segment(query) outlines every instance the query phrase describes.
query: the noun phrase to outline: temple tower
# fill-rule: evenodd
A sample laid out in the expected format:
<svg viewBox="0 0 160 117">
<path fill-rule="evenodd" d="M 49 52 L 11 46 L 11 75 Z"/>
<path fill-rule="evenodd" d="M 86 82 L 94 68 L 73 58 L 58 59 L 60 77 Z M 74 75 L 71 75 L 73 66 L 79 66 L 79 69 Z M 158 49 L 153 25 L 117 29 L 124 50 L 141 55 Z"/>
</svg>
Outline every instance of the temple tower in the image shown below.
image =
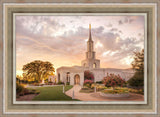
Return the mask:
<svg viewBox="0 0 160 117">
<path fill-rule="evenodd" d="M 94 49 L 94 43 L 92 39 L 91 30 L 91 24 L 89 24 L 89 38 L 87 42 L 87 46 L 86 59 L 81 62 L 82 66 L 90 68 L 100 68 L 100 60 L 96 59 Z"/>
</svg>

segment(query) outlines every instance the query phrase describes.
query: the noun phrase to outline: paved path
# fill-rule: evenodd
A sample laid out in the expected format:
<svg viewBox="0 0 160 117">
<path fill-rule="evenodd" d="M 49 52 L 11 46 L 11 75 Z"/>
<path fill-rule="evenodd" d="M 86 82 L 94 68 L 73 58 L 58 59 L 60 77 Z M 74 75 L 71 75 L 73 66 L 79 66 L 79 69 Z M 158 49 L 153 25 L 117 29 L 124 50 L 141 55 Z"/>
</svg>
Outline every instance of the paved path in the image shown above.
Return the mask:
<svg viewBox="0 0 160 117">
<path fill-rule="evenodd" d="M 129 97 L 121 98 L 119 97 L 115 98 L 111 97 L 113 98 L 104 97 L 100 95 L 100 92 L 92 93 L 81 93 L 79 92 L 81 88 L 81 86 L 79 85 L 75 85 L 73 88 L 65 92 L 65 94 L 71 97 L 72 97 L 73 93 L 73 89 L 74 91 L 74 99 L 78 99 L 82 101 L 142 101 L 144 100 L 144 96 L 143 95 L 130 93 L 130 96 Z"/>
</svg>

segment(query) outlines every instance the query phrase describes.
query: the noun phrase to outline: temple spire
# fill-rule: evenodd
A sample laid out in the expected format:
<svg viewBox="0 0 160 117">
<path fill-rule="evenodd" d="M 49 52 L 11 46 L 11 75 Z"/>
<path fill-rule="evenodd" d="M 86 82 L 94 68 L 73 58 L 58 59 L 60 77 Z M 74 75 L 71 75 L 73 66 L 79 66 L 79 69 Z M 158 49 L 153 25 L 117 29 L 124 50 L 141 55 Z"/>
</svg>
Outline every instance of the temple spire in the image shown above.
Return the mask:
<svg viewBox="0 0 160 117">
<path fill-rule="evenodd" d="M 92 41 L 91 30 L 91 24 L 89 24 L 89 40 L 87 41 Z"/>
</svg>

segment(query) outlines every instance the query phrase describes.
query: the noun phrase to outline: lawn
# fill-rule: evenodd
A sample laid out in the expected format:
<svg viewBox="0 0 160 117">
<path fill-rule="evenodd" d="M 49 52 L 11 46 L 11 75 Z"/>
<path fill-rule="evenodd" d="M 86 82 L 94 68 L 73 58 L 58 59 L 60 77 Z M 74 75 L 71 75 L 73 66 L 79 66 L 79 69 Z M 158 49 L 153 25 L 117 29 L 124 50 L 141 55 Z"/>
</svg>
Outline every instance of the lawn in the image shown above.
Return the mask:
<svg viewBox="0 0 160 117">
<path fill-rule="evenodd" d="M 72 98 L 68 96 L 63 93 L 63 86 L 55 86 L 53 87 L 37 87 L 36 89 L 40 91 L 40 94 L 33 98 L 33 101 L 77 101 L 79 100 L 73 99 Z M 66 91 L 72 88 L 73 86 L 68 85 L 70 86 L 65 86 L 65 91 Z"/>
</svg>

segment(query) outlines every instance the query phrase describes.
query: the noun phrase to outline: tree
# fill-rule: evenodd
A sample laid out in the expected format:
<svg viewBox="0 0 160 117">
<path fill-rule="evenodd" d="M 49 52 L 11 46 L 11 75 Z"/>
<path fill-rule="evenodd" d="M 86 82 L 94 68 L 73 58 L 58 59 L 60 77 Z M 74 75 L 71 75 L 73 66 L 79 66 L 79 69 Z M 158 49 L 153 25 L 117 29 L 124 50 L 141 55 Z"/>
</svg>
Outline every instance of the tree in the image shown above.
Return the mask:
<svg viewBox="0 0 160 117">
<path fill-rule="evenodd" d="M 34 81 L 39 82 L 47 75 L 51 73 L 51 72 L 55 72 L 53 65 L 52 63 L 51 65 L 51 63 L 47 61 L 48 62 L 44 62 L 39 60 L 35 60 L 35 61 L 28 63 L 25 65 L 24 65 L 22 69 L 25 75 L 25 78 L 29 79 L 33 79 L 34 77 Z"/>
<path fill-rule="evenodd" d="M 136 72 L 132 78 L 128 80 L 129 85 L 135 87 L 139 88 L 137 87 L 143 87 L 144 85 L 144 74 L 142 73 Z"/>
<path fill-rule="evenodd" d="M 134 52 L 134 60 L 131 65 L 132 65 L 133 69 L 135 69 L 136 72 L 144 72 L 144 50 L 143 48 L 141 52 Z"/>
<path fill-rule="evenodd" d="M 133 70 L 134 68 L 136 72 L 135 73 L 133 77 L 128 80 L 129 85 L 135 87 L 143 87 L 144 85 L 144 50 L 143 48 L 141 52 L 134 52 L 135 56 L 134 57 L 134 62 L 133 60 L 132 64 Z"/>
<path fill-rule="evenodd" d="M 94 78 L 94 77 L 93 73 L 88 70 L 84 72 L 84 80 L 88 79 L 86 80 L 92 80 L 93 82 Z"/>
</svg>

